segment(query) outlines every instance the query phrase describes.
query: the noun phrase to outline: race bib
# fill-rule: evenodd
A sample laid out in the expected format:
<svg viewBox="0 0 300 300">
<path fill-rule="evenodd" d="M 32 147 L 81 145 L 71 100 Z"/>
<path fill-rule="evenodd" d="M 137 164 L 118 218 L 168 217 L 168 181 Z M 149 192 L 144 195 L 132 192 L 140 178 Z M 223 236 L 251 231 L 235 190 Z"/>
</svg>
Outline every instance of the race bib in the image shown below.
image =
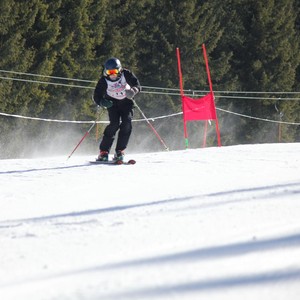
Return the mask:
<svg viewBox="0 0 300 300">
<path fill-rule="evenodd" d="M 128 85 L 124 76 L 124 74 L 122 74 L 120 78 L 116 81 L 110 81 L 106 79 L 107 85 L 107 94 L 111 97 L 120 100 L 126 98 L 126 94 L 125 91 L 126 89 L 130 89 L 130 86 Z"/>
</svg>

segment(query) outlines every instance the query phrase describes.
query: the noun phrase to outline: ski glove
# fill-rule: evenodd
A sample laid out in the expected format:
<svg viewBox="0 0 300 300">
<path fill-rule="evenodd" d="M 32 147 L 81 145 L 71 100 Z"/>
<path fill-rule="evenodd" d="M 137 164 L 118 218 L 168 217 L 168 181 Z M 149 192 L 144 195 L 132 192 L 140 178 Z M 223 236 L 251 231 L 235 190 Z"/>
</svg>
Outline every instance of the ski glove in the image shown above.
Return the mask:
<svg viewBox="0 0 300 300">
<path fill-rule="evenodd" d="M 100 105 L 105 108 L 109 108 L 113 106 L 113 102 L 111 100 L 104 98 L 100 101 Z"/>
<path fill-rule="evenodd" d="M 126 97 L 130 99 L 132 99 L 138 92 L 139 91 L 138 88 L 134 87 L 133 88 L 126 90 L 125 89 L 126 95 Z"/>
</svg>

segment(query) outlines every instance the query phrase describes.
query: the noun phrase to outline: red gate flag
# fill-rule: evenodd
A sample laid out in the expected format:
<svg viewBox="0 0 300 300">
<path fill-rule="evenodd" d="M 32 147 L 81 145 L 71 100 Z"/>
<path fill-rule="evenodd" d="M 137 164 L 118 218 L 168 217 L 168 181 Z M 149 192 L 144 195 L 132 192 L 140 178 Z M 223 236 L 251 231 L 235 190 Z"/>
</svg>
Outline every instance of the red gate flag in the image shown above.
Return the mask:
<svg viewBox="0 0 300 300">
<path fill-rule="evenodd" d="M 216 120 L 216 114 L 213 99 L 213 97 L 211 93 L 210 93 L 205 96 L 201 98 L 197 99 L 190 98 L 186 96 L 182 96 L 183 104 L 183 109 L 184 117 L 185 121 L 204 120 Z"/>
<path fill-rule="evenodd" d="M 205 45 L 202 45 L 204 59 L 205 61 L 207 76 L 209 84 L 210 89 L 210 93 L 201 98 L 196 99 L 188 97 L 184 95 L 182 74 L 181 70 L 180 53 L 179 48 L 176 49 L 177 54 L 178 72 L 179 74 L 180 92 L 182 100 L 182 104 L 184 127 L 184 132 L 186 148 L 188 148 L 188 136 L 186 122 L 189 121 L 201 120 L 205 120 L 205 130 L 204 141 L 203 146 L 206 142 L 206 136 L 207 124 L 208 120 L 215 120 L 217 137 L 218 141 L 218 145 L 221 146 L 220 132 L 219 129 L 218 122 L 214 100 L 214 96 L 208 63 Z"/>
</svg>

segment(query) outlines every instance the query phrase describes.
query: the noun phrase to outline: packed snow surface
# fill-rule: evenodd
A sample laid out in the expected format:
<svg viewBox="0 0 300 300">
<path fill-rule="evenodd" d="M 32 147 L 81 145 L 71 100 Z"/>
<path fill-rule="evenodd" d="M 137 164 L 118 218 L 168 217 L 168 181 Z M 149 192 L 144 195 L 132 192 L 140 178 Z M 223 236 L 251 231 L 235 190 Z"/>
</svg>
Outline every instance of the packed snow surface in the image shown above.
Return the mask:
<svg viewBox="0 0 300 300">
<path fill-rule="evenodd" d="M 26 300 L 107 299 L 211 299 L 229 300 L 266 299 L 300 299 L 300 143 L 288 144 L 270 144 L 244 145 L 152 153 L 127 154 L 127 159 L 136 158 L 137 164 L 118 166 L 92 165 L 87 162 L 94 159 L 93 155 L 81 156 L 74 155 L 68 160 L 64 157 L 54 157 L 39 159 L 0 160 L 0 299 Z"/>
</svg>

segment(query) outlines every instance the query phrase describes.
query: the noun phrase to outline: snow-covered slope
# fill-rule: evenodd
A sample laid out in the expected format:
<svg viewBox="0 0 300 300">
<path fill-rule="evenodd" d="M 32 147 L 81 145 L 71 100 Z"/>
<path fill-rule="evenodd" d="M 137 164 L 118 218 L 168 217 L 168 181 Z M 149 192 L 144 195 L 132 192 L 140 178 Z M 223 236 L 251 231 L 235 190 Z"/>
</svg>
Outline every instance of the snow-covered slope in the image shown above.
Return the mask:
<svg viewBox="0 0 300 300">
<path fill-rule="evenodd" d="M 0 160 L 0 299 L 28 299 L 32 300 L 49 299 L 213 299 L 231 300 L 240 299 L 299 299 L 300 291 L 300 144 L 290 144 L 244 145 L 168 152 L 127 155 L 128 159 L 135 158 L 138 164 L 127 166 L 113 166 L 91 165 L 87 163 L 93 156 L 73 156 L 67 162 L 65 157 L 23 160 Z"/>
</svg>

